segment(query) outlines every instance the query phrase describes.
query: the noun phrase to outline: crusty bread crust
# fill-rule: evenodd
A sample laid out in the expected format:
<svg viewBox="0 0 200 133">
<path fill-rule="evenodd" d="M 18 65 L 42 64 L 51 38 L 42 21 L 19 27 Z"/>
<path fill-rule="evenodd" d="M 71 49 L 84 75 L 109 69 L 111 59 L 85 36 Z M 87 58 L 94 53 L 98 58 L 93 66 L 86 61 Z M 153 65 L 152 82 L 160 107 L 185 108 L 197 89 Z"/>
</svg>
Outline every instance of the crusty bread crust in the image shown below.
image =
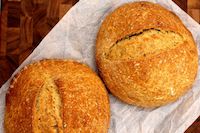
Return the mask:
<svg viewBox="0 0 200 133">
<path fill-rule="evenodd" d="M 197 49 L 191 33 L 187 29 L 176 15 L 157 4 L 155 4 L 148 2 L 137 2 L 133 3 L 128 3 L 118 8 L 106 17 L 101 26 L 96 41 L 96 62 L 101 76 L 107 87 L 112 93 L 114 95 L 126 103 L 132 104 L 143 107 L 155 107 L 167 104 L 176 100 L 190 89 L 196 77 L 198 65 L 198 58 Z"/>
<path fill-rule="evenodd" d="M 109 99 L 105 88 L 102 82 L 98 76 L 87 66 L 74 61 L 66 60 L 59 60 L 45 60 L 34 63 L 24 68 L 14 77 L 9 89 L 9 91 L 6 96 L 6 104 L 5 119 L 4 124 L 6 133 L 37 133 L 42 133 L 46 132 L 51 133 L 73 133 L 82 132 L 105 133 L 108 131 L 110 115 L 109 104 Z"/>
</svg>

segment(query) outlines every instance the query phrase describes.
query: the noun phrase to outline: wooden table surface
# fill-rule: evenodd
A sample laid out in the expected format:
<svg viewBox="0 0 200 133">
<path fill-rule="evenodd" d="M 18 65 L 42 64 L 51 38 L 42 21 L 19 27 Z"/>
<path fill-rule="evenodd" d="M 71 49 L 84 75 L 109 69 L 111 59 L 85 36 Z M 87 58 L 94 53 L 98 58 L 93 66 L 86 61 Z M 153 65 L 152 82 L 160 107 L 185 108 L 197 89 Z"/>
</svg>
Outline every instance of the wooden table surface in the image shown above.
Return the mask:
<svg viewBox="0 0 200 133">
<path fill-rule="evenodd" d="M 0 49 L 0 86 L 10 77 L 13 72 L 26 58 L 41 41 L 54 26 L 62 17 L 78 0 L 2 0 L 1 17 L 1 21 L 0 26 L 1 24 Z M 182 9 L 186 11 L 198 22 L 200 22 L 200 0 L 174 0 Z M 200 133 L 200 116 L 186 132 L 187 133 Z"/>
</svg>

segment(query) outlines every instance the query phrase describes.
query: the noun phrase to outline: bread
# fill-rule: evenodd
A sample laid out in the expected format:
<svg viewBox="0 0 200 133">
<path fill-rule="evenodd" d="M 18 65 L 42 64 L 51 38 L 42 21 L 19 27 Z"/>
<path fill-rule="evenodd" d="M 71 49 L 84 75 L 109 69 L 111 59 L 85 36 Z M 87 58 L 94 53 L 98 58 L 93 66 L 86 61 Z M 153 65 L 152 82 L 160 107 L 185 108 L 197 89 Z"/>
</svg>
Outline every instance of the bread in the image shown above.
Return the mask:
<svg viewBox="0 0 200 133">
<path fill-rule="evenodd" d="M 96 41 L 96 62 L 101 76 L 110 92 L 123 101 L 127 103 L 143 107 L 156 107 L 170 103 L 176 100 L 190 89 L 195 79 L 197 73 L 198 61 L 197 49 L 192 35 L 175 14 L 159 5 L 148 2 L 137 2 L 133 3 L 128 3 L 118 8 L 106 17 L 101 26 Z"/>
<path fill-rule="evenodd" d="M 4 124 L 6 133 L 84 133 L 88 132 L 93 133 L 105 133 L 108 131 L 110 115 L 109 106 L 109 101 L 108 97 L 107 92 L 102 82 L 98 76 L 90 69 L 85 65 L 78 63 L 74 61 L 54 60 L 42 60 L 44 61 L 37 62 L 26 67 L 17 74 L 13 80 L 10 86 L 9 92 L 6 96 L 6 104 L 5 119 Z"/>
</svg>

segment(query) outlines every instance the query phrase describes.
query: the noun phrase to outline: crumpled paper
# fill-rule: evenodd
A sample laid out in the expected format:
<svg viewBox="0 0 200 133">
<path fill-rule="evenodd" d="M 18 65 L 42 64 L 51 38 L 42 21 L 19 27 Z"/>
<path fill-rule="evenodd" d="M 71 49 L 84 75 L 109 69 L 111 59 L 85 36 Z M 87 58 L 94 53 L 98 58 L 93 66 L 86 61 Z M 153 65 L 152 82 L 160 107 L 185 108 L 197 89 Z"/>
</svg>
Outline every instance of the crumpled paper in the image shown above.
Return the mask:
<svg viewBox="0 0 200 133">
<path fill-rule="evenodd" d="M 17 73 L 22 67 L 32 62 L 43 59 L 49 58 L 74 59 L 87 64 L 94 70 L 96 71 L 96 67 L 95 63 L 94 54 L 96 35 L 101 24 L 106 15 L 108 14 L 116 8 L 124 3 L 137 1 L 141 0 L 81 0 L 74 6 L 68 12 L 42 41 L 40 44 L 32 53 L 19 67 L 13 74 L 12 77 L 1 87 L 0 92 L 0 133 L 3 133 L 3 126 L 5 103 L 5 95 L 10 83 L 11 78 Z M 198 72 L 196 81 L 191 90 L 177 101 L 171 104 L 154 109 L 146 109 L 140 108 L 126 104 L 122 102 L 110 94 L 111 114 L 111 119 L 109 133 L 181 133 L 185 131 L 195 120 L 200 114 L 200 77 Z M 198 50 L 200 50 L 200 25 L 196 22 L 190 17 L 174 3 L 170 0 L 145 0 L 151 2 L 158 3 L 172 11 L 178 15 L 186 26 L 192 33 L 195 40 L 198 46 Z"/>
</svg>

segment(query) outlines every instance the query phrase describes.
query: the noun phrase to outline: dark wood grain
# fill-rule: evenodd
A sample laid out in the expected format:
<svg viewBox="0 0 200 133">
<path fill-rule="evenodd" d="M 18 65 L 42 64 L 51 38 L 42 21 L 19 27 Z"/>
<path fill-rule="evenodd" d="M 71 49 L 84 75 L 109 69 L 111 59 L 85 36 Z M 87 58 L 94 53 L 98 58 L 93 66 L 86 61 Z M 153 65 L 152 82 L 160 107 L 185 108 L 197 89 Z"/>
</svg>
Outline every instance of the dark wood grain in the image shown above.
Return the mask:
<svg viewBox="0 0 200 133">
<path fill-rule="evenodd" d="M 0 43 L 1 41 L 0 50 L 0 56 L 4 57 L 6 55 L 6 51 L 7 37 L 7 19 L 8 9 L 8 5 L 6 1 L 7 0 L 3 0 L 2 3 L 3 7 L 2 5 L 1 18 L 2 18 L 1 21 L 1 27 L 0 25 L 1 29 L 1 34 L 0 38 L 1 36 L 1 40 Z"/>
<path fill-rule="evenodd" d="M 78 0 L 2 0 L 1 18 L 1 22 L 0 26 L 1 30 L 0 43 L 0 86 L 9 78 L 14 71 L 27 57 L 48 33 L 54 26 L 63 16 Z M 200 0 L 174 0 L 174 2 L 178 4 L 183 10 L 187 11 L 191 15 L 200 23 Z M 200 133 L 200 118 L 194 122 L 192 126 L 185 132 L 187 133 Z"/>
<path fill-rule="evenodd" d="M 188 6 L 187 1 L 189 0 L 173 0 L 175 3 L 185 11 L 187 11 L 187 4 Z"/>
</svg>

